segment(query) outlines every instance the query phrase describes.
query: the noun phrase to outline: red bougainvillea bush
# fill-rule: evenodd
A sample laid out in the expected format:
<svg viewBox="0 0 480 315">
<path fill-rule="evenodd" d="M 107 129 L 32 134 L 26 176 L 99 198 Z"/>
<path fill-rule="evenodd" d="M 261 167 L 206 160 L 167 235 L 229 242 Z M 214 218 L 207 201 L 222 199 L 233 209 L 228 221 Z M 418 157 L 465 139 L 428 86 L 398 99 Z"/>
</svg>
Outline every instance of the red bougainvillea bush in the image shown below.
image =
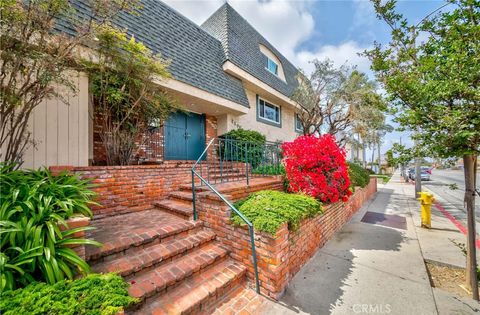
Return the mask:
<svg viewBox="0 0 480 315">
<path fill-rule="evenodd" d="M 302 192 L 315 198 L 325 203 L 333 203 L 341 200 L 345 202 L 352 193 L 349 189 L 350 181 L 348 174 L 348 167 L 345 158 L 345 151 L 336 144 L 334 136 L 327 134 L 319 137 L 313 136 L 300 136 L 292 142 L 287 142 L 283 144 L 284 161 L 286 172 L 286 176 L 289 182 L 289 190 L 293 192 Z"/>
</svg>

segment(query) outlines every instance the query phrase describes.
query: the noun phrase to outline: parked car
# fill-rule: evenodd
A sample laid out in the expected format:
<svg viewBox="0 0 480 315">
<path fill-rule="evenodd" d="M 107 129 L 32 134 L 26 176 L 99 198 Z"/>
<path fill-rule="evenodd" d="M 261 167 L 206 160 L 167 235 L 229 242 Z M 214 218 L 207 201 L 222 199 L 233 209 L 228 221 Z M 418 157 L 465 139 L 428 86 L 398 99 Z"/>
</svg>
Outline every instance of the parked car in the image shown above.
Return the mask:
<svg viewBox="0 0 480 315">
<path fill-rule="evenodd" d="M 421 168 L 422 172 L 424 171 L 428 173 L 428 174 L 432 174 L 433 167 L 423 166 Z"/>
<path fill-rule="evenodd" d="M 430 173 L 426 170 L 422 170 L 420 174 L 421 180 L 424 181 L 430 181 Z M 416 173 L 414 168 L 412 168 L 408 170 L 408 175 L 409 179 L 414 181 L 416 176 Z"/>
<path fill-rule="evenodd" d="M 424 181 L 430 181 L 430 173 L 427 171 L 423 171 L 422 169 L 421 174 L 421 180 Z"/>
</svg>

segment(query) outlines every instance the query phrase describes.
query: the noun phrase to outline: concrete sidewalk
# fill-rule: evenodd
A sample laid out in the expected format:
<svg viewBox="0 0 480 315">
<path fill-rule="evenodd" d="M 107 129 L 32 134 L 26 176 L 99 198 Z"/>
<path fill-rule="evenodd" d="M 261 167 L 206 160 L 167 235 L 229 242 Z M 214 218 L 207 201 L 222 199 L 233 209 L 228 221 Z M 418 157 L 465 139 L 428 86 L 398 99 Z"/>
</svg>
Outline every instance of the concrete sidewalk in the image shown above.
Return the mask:
<svg viewBox="0 0 480 315">
<path fill-rule="evenodd" d="M 400 178 L 397 174 L 387 185 L 379 185 L 379 191 L 372 201 L 364 207 L 329 241 L 293 279 L 279 303 L 270 302 L 266 308 L 266 314 L 413 314 L 473 314 L 476 309 L 470 303 L 457 299 L 442 291 L 438 293 L 431 288 L 419 241 L 418 230 L 413 220 L 417 220 L 418 205 L 411 192 L 412 186 L 400 182 Z M 368 211 L 370 216 L 377 217 L 382 214 L 393 215 L 392 219 L 405 221 L 405 229 L 382 226 L 386 222 L 368 223 L 360 222 Z M 437 302 L 436 297 L 443 300 L 441 304 Z"/>
</svg>

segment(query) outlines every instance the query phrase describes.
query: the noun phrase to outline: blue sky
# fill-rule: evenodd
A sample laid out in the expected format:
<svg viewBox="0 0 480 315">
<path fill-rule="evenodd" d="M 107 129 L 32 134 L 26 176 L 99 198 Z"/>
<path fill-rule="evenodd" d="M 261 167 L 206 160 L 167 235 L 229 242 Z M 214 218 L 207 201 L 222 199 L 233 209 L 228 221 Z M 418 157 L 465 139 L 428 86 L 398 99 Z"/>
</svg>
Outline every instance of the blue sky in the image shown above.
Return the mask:
<svg viewBox="0 0 480 315">
<path fill-rule="evenodd" d="M 375 41 L 385 44 L 389 41 L 390 34 L 388 26 L 383 22 L 377 19 L 371 3 L 366 0 L 323 1 L 305 0 L 288 1 L 278 0 L 229 0 L 228 2 L 268 40 L 296 66 L 308 72 L 311 68 L 309 62 L 315 58 L 321 59 L 329 58 L 337 65 L 348 63 L 367 73 L 373 78 L 368 60 L 357 55 L 358 53 L 370 48 Z M 226 1 L 222 0 L 163 0 L 168 4 L 199 25 Z M 408 1 L 398 1 L 397 7 L 399 12 L 403 13 L 410 21 L 416 23 L 428 14 L 441 6 L 445 2 L 437 0 L 410 0 Z M 392 142 L 398 142 L 401 135 L 404 143 L 411 143 L 407 134 L 395 132 L 387 135 L 383 151 L 390 147 Z"/>
</svg>

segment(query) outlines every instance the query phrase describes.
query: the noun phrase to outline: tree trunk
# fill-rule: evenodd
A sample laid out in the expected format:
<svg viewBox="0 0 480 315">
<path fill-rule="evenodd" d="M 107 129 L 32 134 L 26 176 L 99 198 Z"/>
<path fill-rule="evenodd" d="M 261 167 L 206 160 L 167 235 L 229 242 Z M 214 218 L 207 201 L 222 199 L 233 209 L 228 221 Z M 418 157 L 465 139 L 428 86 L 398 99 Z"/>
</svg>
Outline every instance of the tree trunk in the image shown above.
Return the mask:
<svg viewBox="0 0 480 315">
<path fill-rule="evenodd" d="M 467 286 L 472 292 L 472 296 L 474 300 L 479 300 L 478 291 L 478 285 L 476 271 L 477 264 L 476 261 L 476 247 L 475 214 L 475 176 L 476 172 L 475 168 L 476 164 L 476 156 L 471 154 L 463 156 L 464 165 L 465 189 L 464 202 L 466 206 L 467 216 L 467 225 L 468 229 L 467 242 L 467 255 L 466 274 Z"/>
<path fill-rule="evenodd" d="M 364 165 L 364 168 L 367 168 L 367 164 L 366 149 L 366 145 L 364 141 L 363 143 L 363 152 L 362 157 Z"/>
<path fill-rule="evenodd" d="M 374 159 L 375 151 L 374 145 L 372 145 L 372 160 L 371 158 L 372 170 L 373 170 L 374 163 Z"/>
<path fill-rule="evenodd" d="M 420 193 L 422 189 L 421 186 L 421 158 L 419 157 L 415 157 L 415 198 L 418 198 Z"/>
<path fill-rule="evenodd" d="M 381 171 L 381 141 L 378 142 L 377 150 L 378 166 L 378 172 L 379 174 L 383 173 Z"/>
</svg>

